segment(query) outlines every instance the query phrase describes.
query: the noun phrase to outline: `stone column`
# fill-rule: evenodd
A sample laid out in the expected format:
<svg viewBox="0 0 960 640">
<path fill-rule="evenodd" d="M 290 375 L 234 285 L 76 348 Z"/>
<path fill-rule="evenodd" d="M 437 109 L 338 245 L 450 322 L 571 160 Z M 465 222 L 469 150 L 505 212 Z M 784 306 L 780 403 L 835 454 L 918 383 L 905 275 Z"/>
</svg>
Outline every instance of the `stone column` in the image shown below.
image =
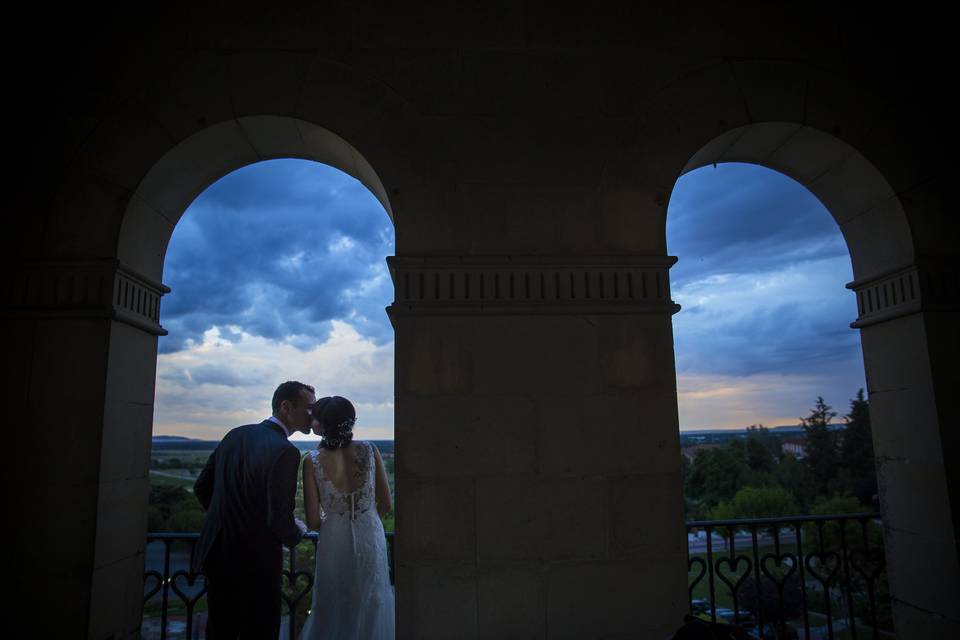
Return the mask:
<svg viewBox="0 0 960 640">
<path fill-rule="evenodd" d="M 159 324 L 159 298 L 169 289 L 127 269 L 115 259 L 21 264 L 8 276 L 4 315 L 13 323 L 13 345 L 6 366 L 9 379 L 14 380 L 8 414 L 18 442 L 13 457 L 20 488 L 23 521 L 15 524 L 22 539 L 16 550 L 18 590 L 24 594 L 24 606 L 18 613 L 35 637 L 135 638 L 140 627 L 150 446 L 153 409 L 157 336 L 165 333 Z"/>
<path fill-rule="evenodd" d="M 571 257 L 404 257 L 388 258 L 397 296 L 388 310 L 396 331 L 396 426 L 398 511 L 396 556 L 399 638 L 606 637 L 668 637 L 680 624 L 686 608 L 686 556 L 671 316 L 678 308 L 670 299 L 668 269 L 676 259 L 659 256 Z"/>
<path fill-rule="evenodd" d="M 847 285 L 857 293 L 859 318 L 851 326 L 861 331 L 884 526 L 884 533 L 890 588 L 898 638 L 954 638 L 960 636 L 960 567 L 958 547 L 960 528 L 960 441 L 958 437 L 956 389 L 951 379 L 960 358 L 960 316 L 957 312 L 957 272 L 931 262 L 914 264 Z"/>
</svg>

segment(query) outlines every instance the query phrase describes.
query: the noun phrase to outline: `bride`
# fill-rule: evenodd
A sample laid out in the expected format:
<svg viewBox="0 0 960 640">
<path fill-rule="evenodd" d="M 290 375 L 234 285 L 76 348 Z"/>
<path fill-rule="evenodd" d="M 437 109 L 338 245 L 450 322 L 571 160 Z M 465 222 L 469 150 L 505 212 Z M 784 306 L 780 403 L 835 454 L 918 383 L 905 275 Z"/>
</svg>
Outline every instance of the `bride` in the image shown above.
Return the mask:
<svg viewBox="0 0 960 640">
<path fill-rule="evenodd" d="M 345 397 L 322 397 L 312 408 L 314 434 L 322 436 L 320 446 L 305 457 L 303 467 L 304 503 L 308 528 L 318 531 L 315 574 L 311 609 L 300 635 L 302 640 L 316 640 L 329 638 L 374 639 L 393 639 L 395 634 L 394 595 L 390 582 L 384 529 L 380 519 L 393 508 L 387 477 L 379 451 L 372 443 L 365 441 L 354 442 L 352 430 L 356 417 L 354 406 Z"/>
</svg>

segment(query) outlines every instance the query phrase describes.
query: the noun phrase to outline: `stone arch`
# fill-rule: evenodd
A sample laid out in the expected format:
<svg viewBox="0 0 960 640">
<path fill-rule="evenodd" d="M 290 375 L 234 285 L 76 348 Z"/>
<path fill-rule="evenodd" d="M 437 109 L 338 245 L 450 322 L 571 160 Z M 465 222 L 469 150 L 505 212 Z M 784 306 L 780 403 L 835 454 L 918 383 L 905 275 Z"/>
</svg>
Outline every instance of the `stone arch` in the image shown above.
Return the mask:
<svg viewBox="0 0 960 640">
<path fill-rule="evenodd" d="M 810 125 L 791 122 L 761 122 L 741 125 L 719 134 L 692 152 L 677 177 L 702 166 L 724 162 L 742 162 L 760 165 L 783 173 L 806 187 L 820 200 L 839 225 L 851 257 L 854 280 L 846 286 L 856 292 L 858 316 L 849 326 L 860 331 L 870 405 L 892 602 L 897 630 L 926 630 L 920 634 L 934 636 L 951 624 L 951 600 L 957 599 L 957 582 L 951 577 L 958 568 L 958 552 L 955 540 L 956 492 L 951 490 L 956 444 L 942 433 L 942 412 L 937 396 L 943 383 L 937 376 L 935 348 L 944 341 L 943 323 L 949 321 L 942 295 L 944 276 L 923 252 L 925 238 L 916 238 L 917 222 L 901 196 L 911 189 L 908 182 L 897 190 L 866 154 L 837 137 Z"/>
<path fill-rule="evenodd" d="M 165 153 L 148 171 L 129 198 L 118 235 L 116 258 L 100 269 L 113 285 L 110 293 L 113 317 L 105 346 L 105 375 L 100 457 L 101 477 L 100 501 L 93 536 L 97 546 L 92 591 L 96 616 L 90 620 L 91 628 L 108 628 L 121 618 L 111 615 L 110 598 L 119 590 L 136 595 L 142 581 L 145 528 L 146 495 L 149 489 L 149 459 L 157 353 L 157 336 L 166 333 L 160 324 L 160 297 L 169 290 L 161 282 L 165 254 L 173 229 L 190 203 L 211 183 L 235 169 L 261 160 L 292 157 L 317 161 L 336 167 L 363 183 L 378 199 L 392 219 L 393 210 L 383 181 L 361 152 L 339 135 L 303 119 L 280 116 L 251 116 L 225 121 L 198 131 Z M 135 627 L 142 604 L 132 596 L 123 605 L 130 625 Z"/>
<path fill-rule="evenodd" d="M 162 275 L 163 258 L 174 227 L 190 203 L 208 186 L 221 177 L 243 166 L 264 160 L 280 158 L 308 159 L 332 166 L 357 179 L 372 192 L 393 220 L 393 212 L 383 182 L 366 158 L 351 144 L 333 132 L 303 119 L 280 116 L 248 116 L 219 123 L 194 134 L 167 152 L 147 173 L 132 194 L 120 228 L 117 255 L 121 263 L 152 280 L 159 281 Z"/>
<path fill-rule="evenodd" d="M 137 71 L 105 89 L 60 101 L 45 128 L 46 155 L 35 167 L 38 189 L 31 193 L 31 215 L 18 216 L 14 255 L 19 261 L 10 278 L 9 297 L 23 336 L 10 362 L 42 362 L 25 375 L 20 364 L 15 395 L 45 397 L 45 389 L 62 388 L 58 401 L 71 408 L 68 429 L 60 418 L 17 458 L 25 469 L 46 468 L 50 449 L 70 450 L 73 462 L 50 470 L 25 489 L 24 501 L 47 506 L 51 495 L 61 496 L 46 535 L 38 538 L 28 562 L 44 565 L 26 585 L 44 600 L 74 593 L 57 617 L 42 620 L 37 632 L 41 636 L 49 624 L 56 634 L 131 637 L 140 626 L 147 495 L 157 349 L 163 256 L 173 227 L 188 203 L 208 184 L 233 169 L 270 157 L 303 157 L 333 165 L 367 184 L 396 222 L 399 210 L 423 201 L 422 148 L 411 142 L 415 113 L 410 104 L 382 82 L 315 49 L 293 50 L 205 47 L 145 47 L 123 58 L 123 68 Z M 64 530 L 71 531 L 72 545 L 58 544 Z"/>
<path fill-rule="evenodd" d="M 912 264 L 914 257 L 913 241 L 904 208 L 890 184 L 869 160 L 844 141 L 810 126 L 784 122 L 764 122 L 737 127 L 713 139 L 693 155 L 681 171 L 681 175 L 703 166 L 725 162 L 741 162 L 761 165 L 784 174 L 802 184 L 818 198 L 835 219 L 845 239 L 851 258 L 855 279 L 861 280 Z"/>
<path fill-rule="evenodd" d="M 40 537 L 31 562 L 40 562 L 41 549 L 57 548 L 26 588 L 44 595 L 75 594 L 52 634 L 133 637 L 140 625 L 146 519 L 141 517 L 147 497 L 158 334 L 163 334 L 159 314 L 163 257 L 173 227 L 188 203 L 208 184 L 235 168 L 270 157 L 303 157 L 333 165 L 367 184 L 396 223 L 400 213 L 430 202 L 423 174 L 424 145 L 414 144 L 416 112 L 408 101 L 373 76 L 310 46 L 300 50 L 247 47 L 142 47 L 124 56 L 121 68 L 137 72 L 85 94 L 60 101 L 45 128 L 50 149 L 34 170 L 38 177 L 29 215 L 19 216 L 14 254 L 19 259 L 8 290 L 24 336 L 10 362 L 43 362 L 21 378 L 16 394 L 28 395 L 63 386 L 59 401 L 72 408 L 69 429 L 51 428 L 17 460 L 29 469 L 45 468 L 49 449 L 69 449 L 75 463 L 46 473 L 29 487 L 24 499 L 41 506 L 54 494 L 62 496 L 62 507 L 51 520 L 49 538 Z M 73 545 L 51 544 L 63 529 L 73 531 Z M 404 238 L 396 227 L 397 247 Z"/>
</svg>

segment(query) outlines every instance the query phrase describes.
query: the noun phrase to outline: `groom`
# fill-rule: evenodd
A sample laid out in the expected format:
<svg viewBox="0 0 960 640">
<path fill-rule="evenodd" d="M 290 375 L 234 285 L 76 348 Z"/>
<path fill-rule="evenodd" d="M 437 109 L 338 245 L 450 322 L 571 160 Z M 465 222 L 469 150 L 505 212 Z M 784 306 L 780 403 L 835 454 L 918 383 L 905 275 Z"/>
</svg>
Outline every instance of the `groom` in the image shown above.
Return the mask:
<svg viewBox="0 0 960 640">
<path fill-rule="evenodd" d="M 309 433 L 311 422 L 310 408 L 316 401 L 314 388 L 299 382 L 288 381 L 277 387 L 272 400 L 272 416 L 260 423 L 236 427 L 225 436 L 211 455 L 194 485 L 195 494 L 207 512 L 201 534 L 194 550 L 191 572 L 205 574 L 208 606 L 207 637 L 212 639 L 244 637 L 276 639 L 280 633 L 282 545 L 292 547 L 302 539 L 307 527 L 293 515 L 300 457 L 299 450 L 287 440 L 292 430 Z"/>
</svg>

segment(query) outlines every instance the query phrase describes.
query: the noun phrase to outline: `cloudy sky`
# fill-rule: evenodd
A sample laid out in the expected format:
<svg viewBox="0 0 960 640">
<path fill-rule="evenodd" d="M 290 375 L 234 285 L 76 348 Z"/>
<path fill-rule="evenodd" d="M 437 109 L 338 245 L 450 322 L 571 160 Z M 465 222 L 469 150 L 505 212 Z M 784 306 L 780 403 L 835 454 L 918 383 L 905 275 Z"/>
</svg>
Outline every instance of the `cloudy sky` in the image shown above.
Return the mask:
<svg viewBox="0 0 960 640">
<path fill-rule="evenodd" d="M 269 410 L 270 396 L 279 380 L 299 379 L 351 398 L 358 408 L 358 438 L 393 438 L 393 332 L 384 311 L 393 295 L 384 257 L 394 252 L 393 225 L 377 200 L 357 181 L 326 165 L 297 160 L 275 160 L 251 165 L 223 177 L 197 198 L 177 225 L 166 257 L 164 282 L 173 289 L 162 301 L 162 322 L 170 334 L 160 339 L 154 433 L 218 440 L 231 426 L 261 420 Z M 685 428 L 794 424 L 820 394 L 843 413 L 863 379 L 858 335 L 847 326 L 855 316 L 854 297 L 842 286 L 852 279 L 849 258 L 835 222 L 809 192 L 782 175 L 751 165 L 728 164 L 705 168 L 683 176 L 672 194 L 668 217 L 668 247 L 680 260 L 672 271 L 673 297 L 684 309 L 674 317 L 681 425 Z"/>
<path fill-rule="evenodd" d="M 753 165 L 731 163 L 705 167 L 682 177 L 674 189 L 668 209 L 668 248 L 679 260 L 671 271 L 672 294 L 683 310 L 674 317 L 680 420 L 682 428 L 741 427 L 760 422 L 769 426 L 797 424 L 820 395 L 842 415 L 849 409 L 849 401 L 864 383 L 859 334 L 848 326 L 856 317 L 855 296 L 843 286 L 853 279 L 849 255 L 835 220 L 807 189 L 781 174 Z"/>
<path fill-rule="evenodd" d="M 392 287 L 384 258 L 394 252 L 393 226 L 382 206 L 362 184 L 332 167 L 302 160 L 274 160 L 247 166 L 215 182 L 192 203 L 176 227 L 166 257 L 163 282 L 173 289 L 162 301 L 161 320 L 169 335 L 160 339 L 154 433 L 218 440 L 232 426 L 261 420 L 269 414 L 272 392 L 282 380 L 296 379 L 350 398 L 358 409 L 358 438 L 393 438 L 393 330 L 383 309 L 392 301 Z"/>
</svg>

